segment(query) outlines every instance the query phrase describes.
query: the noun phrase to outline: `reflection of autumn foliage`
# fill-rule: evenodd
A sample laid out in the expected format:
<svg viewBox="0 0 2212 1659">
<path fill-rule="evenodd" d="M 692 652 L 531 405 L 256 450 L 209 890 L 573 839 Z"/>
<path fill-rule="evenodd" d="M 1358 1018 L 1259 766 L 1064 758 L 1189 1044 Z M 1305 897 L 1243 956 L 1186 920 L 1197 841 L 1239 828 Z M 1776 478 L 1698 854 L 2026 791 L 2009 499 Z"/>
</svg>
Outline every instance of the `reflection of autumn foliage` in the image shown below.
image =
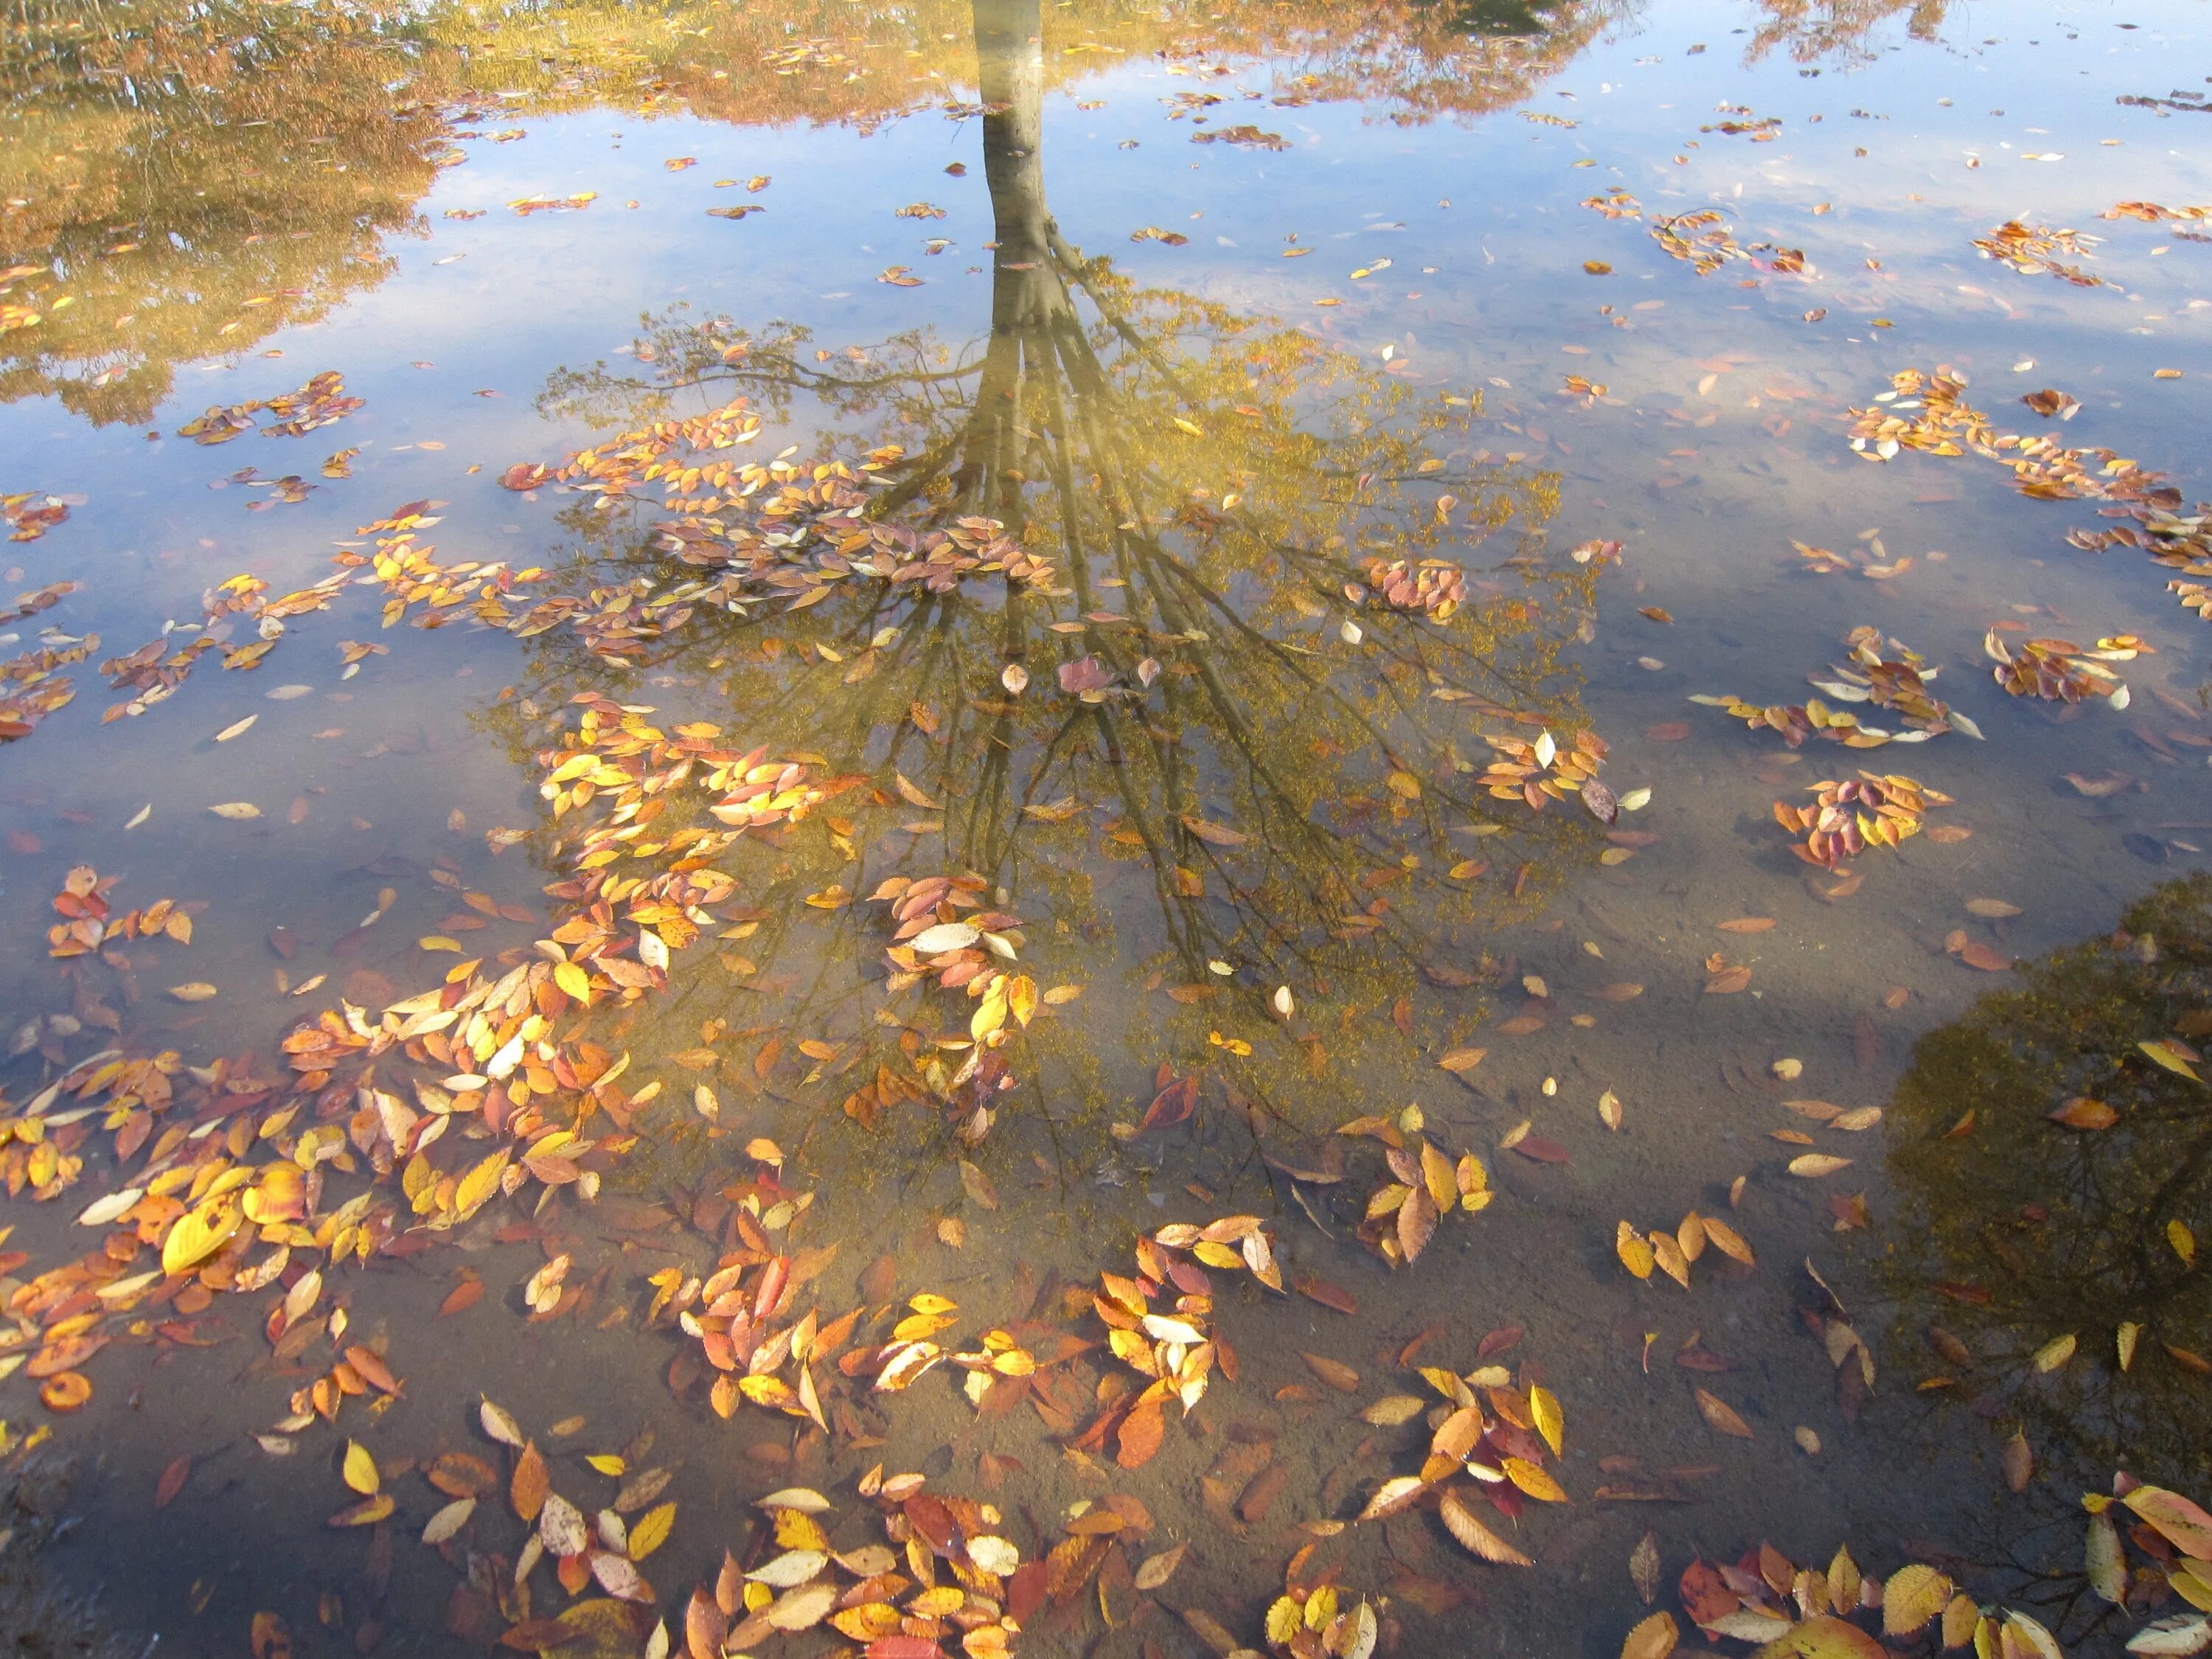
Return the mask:
<svg viewBox="0 0 2212 1659">
<path fill-rule="evenodd" d="M 246 348 L 283 325 L 314 318 L 387 274 L 381 240 L 416 224 L 412 205 L 431 185 L 445 130 L 434 106 L 453 94 L 439 59 L 410 63 L 389 30 L 403 8 L 257 4 L 256 0 L 191 8 L 151 0 L 91 9 L 44 0 L 15 9 L 0 60 L 0 197 L 16 203 L 4 220 L 7 248 L 31 269 L 0 287 L 0 301 L 29 306 L 41 320 L 0 337 L 0 400 L 51 394 L 96 421 L 144 421 L 168 392 L 174 362 Z"/>
<path fill-rule="evenodd" d="M 0 64 L 0 191 L 15 275 L 0 282 L 0 399 L 51 394 L 97 421 L 144 421 L 168 391 L 174 362 L 245 349 L 284 325 L 311 319 L 390 273 L 383 240 L 421 230 L 414 209 L 444 164 L 465 160 L 477 113 L 543 114 L 601 104 L 753 125 L 845 125 L 865 130 L 933 109 L 968 119 L 1000 95 L 982 87 L 970 0 L 863 9 L 830 0 L 775 8 L 682 7 L 668 16 L 596 0 L 519 10 L 456 2 L 422 8 L 232 0 L 205 7 L 143 0 L 96 9 L 40 0 L 16 12 Z M 1194 139 L 1261 131 L 1231 112 L 1342 99 L 1378 103 L 1401 121 L 1486 112 L 1519 100 L 1593 40 L 1612 8 L 1566 4 L 1534 33 L 1485 33 L 1484 20 L 1408 1 L 1365 9 L 1244 3 L 1217 8 L 1192 3 L 1048 12 L 1036 86 L 1062 88 L 1118 63 L 1158 56 L 1190 72 Z M 1267 60 L 1251 94 L 1228 86 L 1236 59 Z"/>
<path fill-rule="evenodd" d="M 2212 878 L 2199 873 L 2160 889 L 2126 912 L 2117 932 L 2021 967 L 2023 988 L 1985 998 L 1966 1018 L 1923 1037 L 1894 1098 L 1899 1145 L 1891 1159 L 1905 1204 L 1890 1288 L 1945 1331 L 1930 1352 L 1914 1334 L 1913 1347 L 1985 1415 L 2027 1419 L 2032 1438 L 2058 1438 L 2104 1463 L 2121 1458 L 2143 1476 L 2202 1486 L 2208 1467 L 2204 1447 L 2177 1427 L 2204 1420 L 2212 1380 L 2212 1297 L 2203 1264 L 2185 1259 L 2212 1231 L 2212 1106 L 2183 1048 L 2212 1033 Z"/>
<path fill-rule="evenodd" d="M 1758 62 L 1780 46 L 1796 62 L 1808 62 L 1863 52 L 1866 35 L 1881 23 L 1903 14 L 1909 33 L 1915 40 L 1929 41 L 1938 39 L 1949 0 L 1761 0 L 1767 18 L 1754 33 L 1745 51 L 1746 62 Z"/>
</svg>

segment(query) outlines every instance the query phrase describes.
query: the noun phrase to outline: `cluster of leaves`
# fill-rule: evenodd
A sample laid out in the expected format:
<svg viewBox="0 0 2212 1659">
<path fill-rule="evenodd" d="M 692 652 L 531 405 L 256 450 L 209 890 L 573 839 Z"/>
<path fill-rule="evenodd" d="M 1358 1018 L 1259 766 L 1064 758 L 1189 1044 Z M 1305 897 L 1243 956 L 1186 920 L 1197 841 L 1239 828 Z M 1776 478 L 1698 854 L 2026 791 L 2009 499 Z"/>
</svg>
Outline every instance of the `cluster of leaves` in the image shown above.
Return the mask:
<svg viewBox="0 0 2212 1659">
<path fill-rule="evenodd" d="M 1466 600 L 1467 588 L 1464 571 L 1453 561 L 1427 557 L 1411 563 L 1403 559 L 1386 561 L 1378 557 L 1369 561 L 1362 573 L 1366 586 L 1378 602 L 1395 610 L 1428 616 L 1439 623 L 1448 621 Z"/>
<path fill-rule="evenodd" d="M 1272 1241 L 1257 1217 L 1223 1217 L 1204 1225 L 1170 1224 L 1137 1243 L 1133 1276 L 1103 1273 L 1091 1306 L 1109 1330 L 1109 1350 L 1124 1364 L 1148 1380 L 1142 1390 L 1112 1400 L 1077 1443 L 1103 1446 L 1110 1433 L 1122 1468 L 1139 1468 L 1156 1455 L 1163 1442 L 1166 1403 L 1177 1401 L 1186 1415 L 1203 1396 L 1218 1359 L 1225 1376 L 1236 1376 L 1234 1354 L 1211 1330 L 1215 1294 L 1206 1270 L 1249 1272 L 1263 1286 L 1279 1294 L 1283 1287 Z M 1176 1293 L 1168 1312 L 1154 1311 L 1152 1302 L 1172 1285 Z"/>
<path fill-rule="evenodd" d="M 2130 660 L 2147 647 L 2133 635 L 2100 639 L 2094 647 L 2087 649 L 2068 640 L 2032 637 L 2013 649 L 1992 629 L 1985 636 L 1985 651 L 1996 665 L 1992 678 L 2009 695 L 2078 704 L 2086 696 L 2107 700 L 2115 709 L 2127 708 L 2130 698 L 2127 686 L 2105 664 Z"/>
<path fill-rule="evenodd" d="M 1892 375 L 1892 391 L 1878 395 L 1872 408 L 1853 408 L 1850 447 L 1867 459 L 1889 459 L 1905 447 L 1948 457 L 1972 453 L 2009 467 L 2018 490 L 2033 499 L 2103 501 L 2100 516 L 2133 520 L 2131 527 L 2069 532 L 2069 544 L 2091 552 L 2125 544 L 2148 553 L 2154 562 L 2183 573 L 2166 585 L 2186 608 L 2212 621 L 2205 583 L 2187 579 L 2212 576 L 2212 507 L 2201 503 L 2185 514 L 2181 492 L 2168 477 L 2105 447 L 2069 448 L 2051 437 L 1996 433 L 1988 416 L 1966 402 L 1966 376 L 1941 368 L 1930 375 L 1911 368 Z M 2027 399 L 2060 398 L 2063 394 L 2042 392 Z M 2130 636 L 2121 636 L 2123 648 L 2141 649 Z M 2063 404 L 2053 404 L 2042 412 L 2063 411 Z"/>
<path fill-rule="evenodd" d="M 1863 702 L 1899 714 L 1906 729 L 1898 732 L 1868 726 L 1847 711 L 1832 709 L 1817 698 L 1801 705 L 1756 706 L 1733 696 L 1692 695 L 1691 702 L 1723 708 L 1753 730 L 1773 730 L 1794 750 L 1815 735 L 1855 748 L 1874 748 L 1894 742 L 1916 743 L 1954 729 L 1978 738 L 1974 723 L 1929 694 L 1926 684 L 1937 674 L 1919 655 L 1893 639 L 1887 642 L 1897 655 L 1885 658 L 1880 630 L 1861 626 L 1844 636 L 1850 654 L 1845 663 L 1833 665 L 1833 678 L 1813 678 L 1814 685 L 1843 702 Z"/>
<path fill-rule="evenodd" d="M 1422 1134 L 1420 1114 L 1416 1107 L 1395 1121 L 1371 1115 L 1352 1120 L 1335 1131 L 1339 1137 L 1374 1139 L 1382 1145 L 1391 1178 L 1372 1191 L 1361 1214 L 1358 1237 L 1369 1249 L 1393 1267 L 1412 1264 L 1429 1244 L 1443 1217 L 1456 1211 L 1477 1212 L 1486 1207 L 1494 1197 L 1483 1162 L 1470 1152 L 1454 1160 Z"/>
<path fill-rule="evenodd" d="M 2039 1621 L 2017 1610 L 1979 1605 L 1937 1567 L 1915 1563 L 1899 1568 L 1885 1579 L 1865 1576 L 1846 1548 L 1840 1548 L 1826 1569 L 1798 1565 L 1764 1542 L 1734 1563 L 1693 1559 L 1679 1581 L 1680 1605 L 1688 1621 L 1709 1637 L 1759 1644 L 1759 1659 L 1883 1659 L 1892 1650 L 1884 1644 L 1935 1631 L 1944 1650 L 1971 1647 L 1989 1659 L 2064 1659 L 2055 1638 Z M 1662 1610 L 1644 1620 L 1625 1639 L 1621 1659 L 1666 1659 L 1677 1650 L 1682 1632 L 1672 1613 Z"/>
<path fill-rule="evenodd" d="M 2081 1504 L 2089 1515 L 2083 1558 L 2090 1588 L 2103 1600 L 2123 1609 L 2156 1611 L 2172 1595 L 2197 1612 L 2160 1619 L 2130 1641 L 2128 1650 L 2137 1655 L 2193 1655 L 2212 1647 L 2212 1515 L 2179 1492 L 2141 1482 L 2124 1472 L 2116 1474 L 2112 1493 L 2083 1493 Z M 2115 1506 L 2136 1517 L 2124 1534 L 2116 1519 Z M 2127 1545 L 2132 1542 L 2138 1558 L 2132 1565 Z"/>
<path fill-rule="evenodd" d="M 1700 1259 L 1709 1245 L 1747 1269 L 1756 1267 L 1756 1256 L 1748 1243 L 1729 1224 L 1692 1210 L 1674 1230 L 1655 1229 L 1644 1235 L 1625 1218 L 1618 1224 L 1614 1248 L 1624 1267 L 1639 1280 L 1649 1281 L 1656 1267 L 1686 1289 L 1690 1288 L 1692 1265 Z"/>
<path fill-rule="evenodd" d="M 296 392 L 230 405 L 214 405 L 179 429 L 176 435 L 190 438 L 202 447 L 222 444 L 256 427 L 255 416 L 264 412 L 275 417 L 259 428 L 265 436 L 298 436 L 331 424 L 365 406 L 365 399 L 344 394 L 343 375 L 334 369 L 319 372 Z"/>
<path fill-rule="evenodd" d="M 11 542 L 27 542 L 38 539 L 48 531 L 67 519 L 70 510 L 66 504 L 40 491 L 0 494 L 0 524 L 4 524 Z"/>
<path fill-rule="evenodd" d="M 1876 775 L 1862 771 L 1856 779 L 1820 781 L 1807 787 L 1815 798 L 1811 806 L 1794 807 L 1784 802 L 1774 803 L 1774 817 L 1787 834 L 1806 837 L 1792 849 L 1806 861 L 1833 872 L 1843 860 L 1873 846 L 1894 846 L 1920 832 L 1927 809 L 1951 804 L 1952 798 L 1901 775 Z"/>
<path fill-rule="evenodd" d="M 1439 1398 L 1436 1403 L 1412 1395 L 1387 1395 L 1363 1411 L 1363 1419 L 1381 1426 L 1400 1426 L 1421 1419 L 1431 1433 L 1417 1474 L 1389 1477 L 1368 1498 L 1358 1518 L 1362 1523 L 1382 1520 L 1413 1509 L 1432 1507 L 1444 1528 L 1468 1553 L 1493 1565 L 1532 1567 L 1534 1561 L 1492 1526 L 1492 1520 L 1518 1524 L 1530 1503 L 1565 1504 L 1569 1496 L 1547 1462 L 1564 1452 L 1564 1413 L 1533 1364 L 1524 1364 L 1518 1380 L 1506 1367 L 1492 1362 L 1462 1376 L 1443 1366 L 1419 1365 L 1419 1373 Z"/>
<path fill-rule="evenodd" d="M 1480 779 L 1493 799 L 1524 801 L 1531 809 L 1540 812 L 1552 800 L 1564 800 L 1571 794 L 1583 794 L 1593 785 L 1612 794 L 1596 778 L 1607 754 L 1607 743 L 1591 728 L 1573 732 L 1566 745 L 1560 744 L 1547 729 L 1533 742 L 1504 733 L 1486 738 L 1496 755 Z"/>
<path fill-rule="evenodd" d="M 2103 240 L 2070 229 L 2027 225 L 2015 219 L 1999 226 L 1986 236 L 1974 239 L 1972 245 L 1986 258 L 1995 259 L 2023 274 L 2048 274 L 2080 287 L 2107 286 L 2106 280 L 2059 257 L 2081 258 Z"/>
</svg>

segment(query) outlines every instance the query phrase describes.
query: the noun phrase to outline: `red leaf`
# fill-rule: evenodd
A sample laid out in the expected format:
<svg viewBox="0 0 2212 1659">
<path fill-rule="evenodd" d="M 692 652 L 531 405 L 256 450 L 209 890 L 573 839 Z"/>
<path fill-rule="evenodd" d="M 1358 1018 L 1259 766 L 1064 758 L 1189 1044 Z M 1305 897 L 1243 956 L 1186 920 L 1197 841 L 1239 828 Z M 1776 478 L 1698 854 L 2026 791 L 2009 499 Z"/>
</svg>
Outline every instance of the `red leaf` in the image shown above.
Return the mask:
<svg viewBox="0 0 2212 1659">
<path fill-rule="evenodd" d="M 179 1494 L 188 1480 L 192 1466 L 192 1459 L 188 1455 L 179 1455 L 164 1468 L 157 1482 L 155 1498 L 155 1507 L 158 1510 L 165 1507 Z"/>
</svg>

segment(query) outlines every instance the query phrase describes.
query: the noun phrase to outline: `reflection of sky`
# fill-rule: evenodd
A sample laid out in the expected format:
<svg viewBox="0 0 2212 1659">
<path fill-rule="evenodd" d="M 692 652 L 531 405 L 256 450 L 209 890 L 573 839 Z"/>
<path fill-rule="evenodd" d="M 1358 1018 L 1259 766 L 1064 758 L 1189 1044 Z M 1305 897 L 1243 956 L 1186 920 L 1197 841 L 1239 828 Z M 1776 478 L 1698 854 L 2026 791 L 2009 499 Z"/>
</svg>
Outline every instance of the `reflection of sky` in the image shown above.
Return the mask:
<svg viewBox="0 0 2212 1659">
<path fill-rule="evenodd" d="M 1068 240 L 1138 277 L 1292 321 L 1368 354 L 1388 346 L 1415 383 L 1485 392 L 1515 426 L 1485 441 L 1563 470 L 1571 483 L 1559 533 L 1644 536 L 1645 566 L 1731 610 L 1770 578 L 1787 538 L 1839 538 L 1929 490 L 1972 501 L 2008 532 L 1929 522 L 1906 541 L 2033 541 L 2039 556 L 2078 518 L 2012 501 L 1976 464 L 1910 461 L 1879 477 L 1843 456 L 1835 416 L 1906 363 L 1956 362 L 1992 404 L 2044 383 L 2066 387 L 2087 405 L 2065 435 L 2181 468 L 2204 405 L 2212 252 L 2153 226 L 2094 217 L 2114 200 L 2212 201 L 2212 120 L 2116 106 L 2116 95 L 2166 93 L 2176 66 L 2202 59 L 2195 7 L 2144 7 L 2136 30 L 2093 6 L 2059 9 L 2022 34 L 2008 18 L 1957 15 L 1940 45 L 1909 40 L 1899 19 L 1875 31 L 1863 59 L 1806 74 L 1782 52 L 1744 67 L 1745 15 L 1723 5 L 1656 9 L 1539 87 L 1528 108 L 1577 121 L 1572 129 L 1529 123 L 1518 111 L 1401 128 L 1379 109 L 1243 99 L 1271 85 L 1263 68 L 1196 77 L 1149 58 L 1118 65 L 1047 100 L 1048 199 Z M 291 441 L 247 436 L 216 448 L 83 425 L 52 404 L 0 409 L 7 483 L 88 497 L 63 529 L 15 552 L 26 584 L 92 571 L 62 621 L 125 649 L 239 568 L 289 587 L 322 574 L 327 544 L 407 499 L 449 500 L 443 556 L 532 556 L 545 514 L 498 493 L 491 480 L 514 459 L 553 457 L 588 434 L 548 429 L 532 399 L 556 368 L 620 361 L 640 314 L 681 301 L 753 327 L 786 319 L 833 350 L 927 322 L 957 344 L 987 326 L 990 222 L 975 126 L 927 110 L 866 137 L 836 129 L 749 129 L 605 112 L 530 122 L 520 143 L 473 141 L 421 207 L 430 236 L 392 244 L 397 274 L 318 325 L 275 336 L 281 356 L 185 366 L 160 423 L 167 433 L 209 403 L 274 394 L 332 366 L 368 406 L 343 423 Z M 1820 280 L 1760 277 L 1740 264 L 1702 279 L 1662 254 L 1638 222 L 1607 222 L 1577 204 L 1620 184 L 1652 213 L 1723 206 L 1739 240 L 1803 248 Z M 2094 266 L 2127 289 L 2081 290 L 1978 259 L 1968 240 L 2012 215 L 2108 235 Z M 1291 141 L 1284 153 L 1195 143 L 1158 100 L 1200 87 L 1222 94 L 1212 125 L 1252 122 Z M 1988 581 L 1960 563 L 1923 569 L 1914 596 L 1976 636 Z M 2097 611 L 2094 630 L 2164 628 L 2180 648 L 2192 635 L 2152 580 L 2131 568 L 2129 606 Z M 1788 606 L 1794 653 L 1823 651 L 1864 590 Z M 307 505 L 246 511 L 264 491 L 210 483 L 246 465 L 319 484 Z M 1697 132 L 1724 102 L 1784 121 L 1777 143 Z M 509 199 L 597 191 L 586 211 L 515 216 Z M 1586 410 L 1557 395 L 1565 372 L 1605 383 L 1616 403 Z M 351 482 L 325 483 L 315 466 L 337 447 L 361 446 Z M 1647 480 L 1671 467 L 1696 479 L 1655 503 Z M 1145 225 L 1188 235 L 1183 247 L 1127 240 Z M 756 202 L 767 211 L 732 223 L 705 210 Z M 911 266 L 922 288 L 876 281 L 890 265 Z M 942 221 L 896 216 L 917 201 L 944 207 Z M 1763 427 L 1780 410 L 1794 422 L 1786 441 Z M 91 719 L 96 695 L 55 722 Z"/>
</svg>

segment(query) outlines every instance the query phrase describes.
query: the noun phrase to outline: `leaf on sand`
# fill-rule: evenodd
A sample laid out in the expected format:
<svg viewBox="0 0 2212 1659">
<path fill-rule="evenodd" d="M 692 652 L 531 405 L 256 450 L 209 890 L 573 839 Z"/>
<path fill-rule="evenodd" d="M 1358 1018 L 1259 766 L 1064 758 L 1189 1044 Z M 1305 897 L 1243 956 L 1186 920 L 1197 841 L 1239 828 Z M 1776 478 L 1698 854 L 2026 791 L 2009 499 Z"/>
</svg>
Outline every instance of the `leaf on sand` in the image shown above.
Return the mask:
<svg viewBox="0 0 2212 1659">
<path fill-rule="evenodd" d="M 1188 1547 L 1187 1544 L 1179 1543 L 1172 1547 L 1147 1558 L 1136 1569 L 1133 1577 L 1134 1589 L 1148 1593 L 1164 1587 L 1178 1568 Z"/>
<path fill-rule="evenodd" d="M 514 1418 L 503 1408 L 486 1399 L 480 1405 L 480 1422 L 487 1436 L 495 1441 L 519 1449 L 526 1444 L 525 1438 Z"/>
<path fill-rule="evenodd" d="M 1715 1218 L 1701 1215 L 1699 1218 L 1708 1242 L 1724 1255 L 1747 1267 L 1756 1267 L 1755 1256 L 1750 1246 L 1729 1224 Z"/>
<path fill-rule="evenodd" d="M 1723 1434 L 1747 1440 L 1753 1438 L 1753 1431 L 1739 1413 L 1731 1407 L 1703 1388 L 1696 1388 L 1693 1391 L 1699 1411 L 1710 1425 Z"/>
<path fill-rule="evenodd" d="M 1776 924 L 1774 918 L 1760 916 L 1745 916 L 1721 921 L 1714 924 L 1719 930 L 1741 934 L 1761 933 L 1771 929 Z"/>
<path fill-rule="evenodd" d="M 1124 1418 L 1118 1430 L 1118 1462 L 1122 1468 L 1133 1469 L 1140 1467 L 1158 1453 L 1164 1440 L 1164 1426 L 1163 1406 L 1157 1398 L 1143 1401 Z"/>
<path fill-rule="evenodd" d="M 436 1511 L 424 1528 L 421 1540 L 427 1545 L 435 1546 L 454 1536 L 471 1516 L 477 1502 L 473 1497 L 453 1499 Z"/>
<path fill-rule="evenodd" d="M 232 821 L 242 821 L 258 818 L 261 816 L 260 809 L 250 802 L 231 802 L 212 805 L 208 810 L 216 815 Z"/>
<path fill-rule="evenodd" d="M 1360 1419 L 1379 1428 L 1401 1426 L 1423 1413 L 1427 1408 L 1427 1402 L 1419 1397 L 1408 1395 L 1390 1395 L 1372 1402 L 1358 1413 Z"/>
<path fill-rule="evenodd" d="M 188 1454 L 178 1456 L 165 1467 L 157 1482 L 155 1498 L 155 1507 L 158 1510 L 165 1507 L 181 1492 L 189 1477 L 193 1462 Z"/>
<path fill-rule="evenodd" d="M 1533 1567 L 1532 1559 L 1485 1525 L 1455 1492 L 1447 1491 L 1440 1505 L 1440 1516 L 1458 1543 L 1478 1558 L 1494 1564 Z"/>
<path fill-rule="evenodd" d="M 1656 1601 L 1661 1580 L 1662 1563 L 1655 1532 L 1646 1530 L 1632 1551 L 1628 1564 L 1632 1581 L 1641 1600 L 1648 1606 Z"/>
<path fill-rule="evenodd" d="M 1627 1221 L 1624 1220 L 1618 1224 L 1616 1238 L 1616 1251 L 1626 1267 L 1639 1280 L 1649 1280 L 1656 1265 L 1656 1255 L 1650 1243 Z"/>
<path fill-rule="evenodd" d="M 1850 1165 L 1853 1160 L 1831 1154 L 1803 1154 L 1792 1160 L 1788 1166 L 1789 1174 L 1803 1178 L 1820 1178 L 1836 1173 Z"/>
<path fill-rule="evenodd" d="M 550 1492 L 550 1476 L 543 1456 L 532 1443 L 524 1445 L 510 1480 L 510 1500 L 518 1516 L 526 1522 L 534 1523 Z"/>
<path fill-rule="evenodd" d="M 1438 1058 L 1438 1067 L 1457 1074 L 1468 1072 L 1480 1063 L 1488 1052 L 1486 1048 L 1462 1047 L 1450 1049 Z"/>
<path fill-rule="evenodd" d="M 1359 1517 L 1364 1522 L 1383 1518 L 1404 1510 L 1427 1487 L 1428 1483 L 1414 1476 L 1400 1476 L 1386 1480 L 1371 1497 Z"/>
<path fill-rule="evenodd" d="M 357 1442 L 349 1440 L 344 1451 L 342 1473 L 344 1482 L 351 1490 L 366 1497 L 380 1491 L 381 1477 L 373 1455 Z"/>
<path fill-rule="evenodd" d="M 1340 1392 L 1349 1394 L 1357 1392 L 1360 1385 L 1360 1374 L 1349 1365 L 1334 1358 L 1310 1352 L 1301 1351 L 1301 1358 L 1314 1375 L 1326 1385 Z"/>
</svg>

